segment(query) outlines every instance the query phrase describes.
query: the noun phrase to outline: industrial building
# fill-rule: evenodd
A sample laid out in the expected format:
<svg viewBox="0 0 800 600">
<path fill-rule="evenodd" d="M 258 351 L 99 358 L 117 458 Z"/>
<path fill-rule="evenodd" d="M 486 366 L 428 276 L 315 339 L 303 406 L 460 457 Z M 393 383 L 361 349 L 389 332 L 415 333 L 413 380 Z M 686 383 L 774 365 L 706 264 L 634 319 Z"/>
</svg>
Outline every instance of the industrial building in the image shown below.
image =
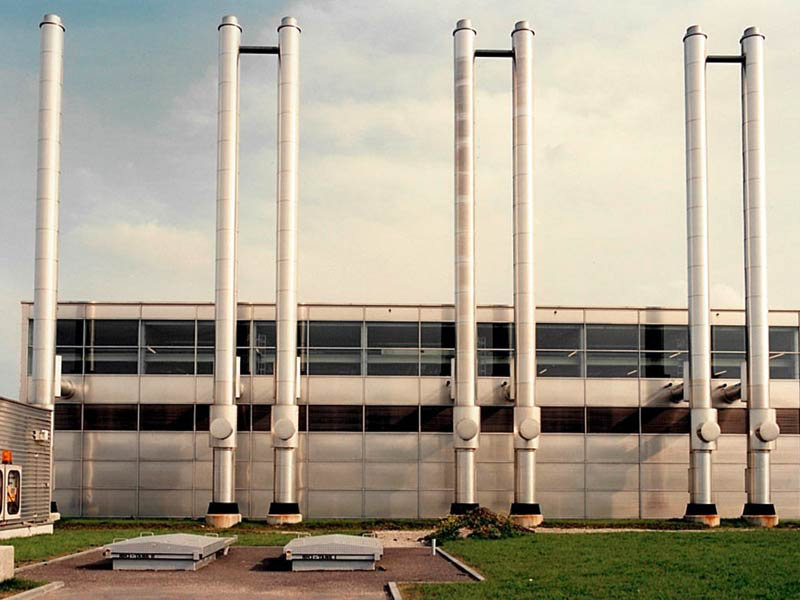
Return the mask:
<svg viewBox="0 0 800 600">
<path fill-rule="evenodd" d="M 309 517 L 433 517 L 483 506 L 510 513 L 518 523 L 533 527 L 546 518 L 685 518 L 715 526 L 721 517 L 743 517 L 760 526 L 775 526 L 779 516 L 800 517 L 800 390 L 797 311 L 768 311 L 766 267 L 766 206 L 764 149 L 763 36 L 755 27 L 744 31 L 738 56 L 709 55 L 703 30 L 692 25 L 684 36 L 688 309 L 534 306 L 533 31 L 527 20 L 515 23 L 509 49 L 476 49 L 476 31 L 466 18 L 454 30 L 454 305 L 304 305 L 297 302 L 299 25 L 289 16 L 278 26 L 278 46 L 245 46 L 237 17 L 225 16 L 219 26 L 219 54 L 215 290 L 213 304 L 58 302 L 58 213 L 63 23 L 53 14 L 42 22 L 35 286 L 33 303 L 21 307 L 20 400 L 53 412 L 53 486 L 40 482 L 64 514 L 90 516 L 203 516 L 215 526 L 230 527 L 246 516 L 287 524 Z M 276 303 L 246 304 L 237 300 L 238 164 L 240 59 L 247 55 L 275 55 L 278 65 Z M 512 92 L 514 300 L 511 306 L 477 306 L 475 272 L 474 114 L 475 60 L 510 59 Z M 706 118 L 706 67 L 713 62 L 738 64 L 742 76 L 744 311 L 713 310 L 709 304 Z"/>
</svg>

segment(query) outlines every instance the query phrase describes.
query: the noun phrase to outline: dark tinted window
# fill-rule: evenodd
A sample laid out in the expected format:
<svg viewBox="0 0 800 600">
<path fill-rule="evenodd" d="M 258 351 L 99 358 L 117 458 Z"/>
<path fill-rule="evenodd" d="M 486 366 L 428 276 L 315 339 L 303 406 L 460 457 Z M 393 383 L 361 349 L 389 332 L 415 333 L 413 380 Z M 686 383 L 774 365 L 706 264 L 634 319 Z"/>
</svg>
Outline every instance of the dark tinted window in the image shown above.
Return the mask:
<svg viewBox="0 0 800 600">
<path fill-rule="evenodd" d="M 723 434 L 745 434 L 748 432 L 747 419 L 747 409 L 719 409 L 717 415 L 718 423 Z"/>
<path fill-rule="evenodd" d="M 746 347 L 745 334 L 745 328 L 742 326 L 712 326 L 712 351 L 725 351 L 744 352 Z"/>
<path fill-rule="evenodd" d="M 567 351 L 562 350 L 560 351 L 537 351 L 536 357 L 537 365 L 537 373 L 539 377 L 558 377 L 562 378 L 575 377 L 581 377 L 583 352 L 577 350 Z"/>
<path fill-rule="evenodd" d="M 86 337 L 86 346 L 139 346 L 139 320 L 93 320 L 88 322 Z"/>
<path fill-rule="evenodd" d="M 419 344 L 419 326 L 417 322 L 371 322 L 367 324 L 367 337 L 368 347 L 373 348 L 417 348 Z"/>
<path fill-rule="evenodd" d="M 419 351 L 415 349 L 372 349 L 367 351 L 367 375 L 406 376 L 417 376 L 419 369 Z"/>
<path fill-rule="evenodd" d="M 690 429 L 690 413 L 688 408 L 674 408 L 646 407 L 641 409 L 642 433 L 671 434 L 682 434 L 689 433 Z"/>
<path fill-rule="evenodd" d="M 61 356 L 62 362 L 62 374 L 82 374 L 83 358 L 83 352 L 82 348 L 66 348 L 60 346 L 56 348 L 56 354 Z"/>
<path fill-rule="evenodd" d="M 252 427 L 253 431 L 271 431 L 271 405 L 252 405 Z"/>
<path fill-rule="evenodd" d="M 276 356 L 276 352 L 274 348 L 254 348 L 254 363 L 255 375 L 272 375 L 274 372 L 274 365 Z"/>
<path fill-rule="evenodd" d="M 450 406 L 421 406 L 421 431 L 425 433 L 453 433 L 453 408 Z"/>
<path fill-rule="evenodd" d="M 81 404 L 56 403 L 54 411 L 54 430 L 81 430 Z"/>
<path fill-rule="evenodd" d="M 639 412 L 637 408 L 609 408 L 589 407 L 587 410 L 587 433 L 639 433 Z"/>
<path fill-rule="evenodd" d="M 254 321 L 254 328 L 255 332 L 254 345 L 256 347 L 276 347 L 276 329 L 274 321 Z M 297 344 L 300 345 L 299 339 Z"/>
<path fill-rule="evenodd" d="M 541 407 L 542 433 L 585 433 L 585 411 L 583 407 Z"/>
<path fill-rule="evenodd" d="M 430 322 L 421 324 L 421 346 L 425 348 L 455 348 L 455 325 L 451 322 L 446 322 L 436 323 Z"/>
<path fill-rule="evenodd" d="M 144 324 L 144 344 L 147 346 L 164 346 L 183 347 L 195 345 L 195 321 L 146 321 Z"/>
<path fill-rule="evenodd" d="M 688 350 L 688 327 L 681 325 L 643 325 L 641 328 L 641 346 L 643 350 L 663 351 Z"/>
<path fill-rule="evenodd" d="M 489 348 L 508 349 L 513 348 L 513 328 L 511 323 L 477 323 L 477 344 L 478 348 Z"/>
<path fill-rule="evenodd" d="M 586 345 L 587 349 L 615 350 L 638 350 L 638 326 L 634 325 L 586 325 Z"/>
<path fill-rule="evenodd" d="M 213 348 L 202 348 L 202 347 L 197 350 L 197 375 L 208 375 L 213 374 L 213 370 L 215 353 Z M 242 365 L 242 374 L 247 374 L 247 363 L 245 360 Z M 239 353 L 237 348 L 237 357 Z"/>
<path fill-rule="evenodd" d="M 83 320 L 71 319 L 59 319 L 57 323 L 56 344 L 62 346 L 83 346 Z"/>
<path fill-rule="evenodd" d="M 210 408 L 209 405 L 201 405 L 199 404 L 195 406 L 195 423 L 196 431 L 209 431 Z"/>
<path fill-rule="evenodd" d="M 161 405 L 156 405 L 142 404 L 140 407 L 140 430 L 145 431 L 192 431 L 194 427 L 194 405 L 165 404 Z"/>
<path fill-rule="evenodd" d="M 634 352 L 586 352 L 587 370 L 587 377 L 606 378 L 634 378 L 638 377 L 638 354 Z"/>
<path fill-rule="evenodd" d="M 741 364 L 745 359 L 745 353 L 712 353 L 712 378 L 738 379 L 741 377 Z"/>
<path fill-rule="evenodd" d="M 237 431 L 242 432 L 249 432 L 251 429 L 251 405 L 237 405 Z"/>
<path fill-rule="evenodd" d="M 513 409 L 509 407 L 485 406 L 480 407 L 481 421 L 481 433 L 509 433 L 513 432 Z"/>
<path fill-rule="evenodd" d="M 779 352 L 776 353 L 772 352 L 769 361 L 770 379 L 798 379 L 798 355 L 789 353 Z"/>
<path fill-rule="evenodd" d="M 180 348 L 146 346 L 143 350 L 143 365 L 145 374 L 193 375 L 195 372 L 195 356 L 194 347 Z"/>
<path fill-rule="evenodd" d="M 419 410 L 417 406 L 366 406 L 365 411 L 365 423 L 367 432 L 417 432 L 419 428 Z"/>
<path fill-rule="evenodd" d="M 214 347 L 215 345 L 215 321 L 206 320 L 206 321 L 197 321 L 197 346 Z"/>
<path fill-rule="evenodd" d="M 478 352 L 478 376 L 510 377 L 510 367 L 512 352 L 505 350 L 483 350 Z"/>
<path fill-rule="evenodd" d="M 582 336 L 583 326 L 579 324 L 537 324 L 536 335 L 536 343 L 537 349 L 571 350 L 583 349 Z"/>
<path fill-rule="evenodd" d="M 362 414 L 362 406 L 358 405 L 313 405 L 308 407 L 308 430 L 312 432 L 321 431 L 359 432 L 363 431 Z"/>
<path fill-rule="evenodd" d="M 310 375 L 361 375 L 361 350 L 313 349 L 308 351 L 307 362 L 307 373 Z"/>
<path fill-rule="evenodd" d="M 641 360 L 641 369 L 642 377 L 649 378 L 683 378 L 683 362 L 688 359 L 688 352 L 675 351 L 673 352 L 647 352 L 640 354 Z"/>
<path fill-rule="evenodd" d="M 128 431 L 135 431 L 137 428 L 137 405 L 117 404 L 86 404 L 84 407 L 84 430 L 89 431 L 109 431 L 113 430 Z"/>
<path fill-rule="evenodd" d="M 246 321 L 237 321 L 236 336 L 236 345 L 239 347 L 250 347 L 250 321 L 244 320 Z"/>
<path fill-rule="evenodd" d="M 307 427 L 307 405 L 299 405 L 299 432 L 307 432 L 308 428 Z"/>
<path fill-rule="evenodd" d="M 800 434 L 800 412 L 796 409 L 776 409 L 776 419 L 780 429 L 781 434 L 786 435 L 795 435 Z"/>
<path fill-rule="evenodd" d="M 362 322 L 313 321 L 309 323 L 309 347 L 352 347 L 357 348 L 361 347 L 361 336 Z"/>
<path fill-rule="evenodd" d="M 96 348 L 87 348 L 85 354 L 85 374 L 137 374 L 138 370 L 138 350 L 136 347 L 130 348 L 117 348 L 100 347 Z"/>
<path fill-rule="evenodd" d="M 451 361 L 455 355 L 454 350 L 446 350 L 424 349 L 420 351 L 420 374 L 423 376 L 451 376 Z"/>
<path fill-rule="evenodd" d="M 241 359 L 240 363 L 241 375 L 251 375 L 250 358 L 250 348 L 236 348 L 236 356 Z M 198 352 L 198 374 L 211 374 L 213 371 L 206 368 L 201 369 L 201 357 Z M 213 368 L 213 361 L 214 355 L 212 350 L 210 354 L 211 365 Z"/>
<path fill-rule="evenodd" d="M 769 347 L 771 352 L 798 352 L 798 328 L 794 327 L 769 327 Z"/>
</svg>

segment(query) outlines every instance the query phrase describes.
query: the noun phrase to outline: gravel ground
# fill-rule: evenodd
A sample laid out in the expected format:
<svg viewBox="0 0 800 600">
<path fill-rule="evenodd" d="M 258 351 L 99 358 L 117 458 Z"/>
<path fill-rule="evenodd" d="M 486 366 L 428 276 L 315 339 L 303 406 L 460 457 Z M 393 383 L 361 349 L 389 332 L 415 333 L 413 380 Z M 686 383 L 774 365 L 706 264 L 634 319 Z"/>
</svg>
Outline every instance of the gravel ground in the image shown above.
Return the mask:
<svg viewBox="0 0 800 600">
<path fill-rule="evenodd" d="M 47 600 L 121 599 L 134 598 L 138 600 L 182 600 L 207 598 L 233 600 L 252 598 L 294 599 L 299 598 L 332 599 L 383 599 L 387 597 L 386 586 L 389 581 L 406 582 L 469 581 L 468 577 L 441 557 L 432 557 L 429 548 L 397 548 L 387 546 L 378 570 L 363 572 L 314 572 L 296 573 L 286 570 L 286 563 L 280 559 L 282 549 L 278 547 L 232 547 L 227 557 L 222 557 L 196 572 L 156 572 L 112 571 L 110 560 L 103 558 L 100 551 L 31 569 L 24 573 L 29 579 L 65 582 L 65 587 L 46 596 Z"/>
</svg>

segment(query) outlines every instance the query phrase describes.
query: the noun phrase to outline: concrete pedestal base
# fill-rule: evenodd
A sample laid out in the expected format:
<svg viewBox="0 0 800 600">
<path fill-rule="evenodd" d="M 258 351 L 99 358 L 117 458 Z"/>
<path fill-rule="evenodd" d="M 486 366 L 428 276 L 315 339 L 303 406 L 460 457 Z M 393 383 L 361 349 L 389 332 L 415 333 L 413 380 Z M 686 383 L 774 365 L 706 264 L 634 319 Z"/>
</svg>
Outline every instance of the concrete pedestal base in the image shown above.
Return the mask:
<svg viewBox="0 0 800 600">
<path fill-rule="evenodd" d="M 524 515 L 520 515 L 512 514 L 510 517 L 513 523 L 519 526 L 524 527 L 530 529 L 534 528 L 540 525 L 543 521 L 543 515 L 539 514 Z"/>
<path fill-rule="evenodd" d="M 746 515 L 742 517 L 752 526 L 766 528 L 773 528 L 779 524 L 779 519 L 777 515 Z"/>
<path fill-rule="evenodd" d="M 5 581 L 14 577 L 14 546 L 7 545 L 9 546 L 0 546 L 0 582 Z"/>
<path fill-rule="evenodd" d="M 242 518 L 241 514 L 208 514 L 205 519 L 207 524 L 217 528 L 229 528 L 234 526 L 241 522 Z"/>
<path fill-rule="evenodd" d="M 688 514 L 684 516 L 684 521 L 690 522 L 699 523 L 711 528 L 718 527 L 720 526 L 720 519 L 719 515 L 688 515 Z"/>
<path fill-rule="evenodd" d="M 302 522 L 302 514 L 298 513 L 291 513 L 289 514 L 268 514 L 266 518 L 268 524 L 273 525 L 296 524 Z"/>
</svg>

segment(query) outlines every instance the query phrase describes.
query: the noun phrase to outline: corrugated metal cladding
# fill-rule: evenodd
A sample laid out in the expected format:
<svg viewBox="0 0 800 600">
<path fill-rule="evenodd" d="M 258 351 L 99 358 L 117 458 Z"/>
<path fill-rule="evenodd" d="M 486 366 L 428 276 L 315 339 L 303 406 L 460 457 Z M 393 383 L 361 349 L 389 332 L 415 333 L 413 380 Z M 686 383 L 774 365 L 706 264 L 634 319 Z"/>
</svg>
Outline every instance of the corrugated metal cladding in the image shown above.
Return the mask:
<svg viewBox="0 0 800 600">
<path fill-rule="evenodd" d="M 57 405 L 54 440 L 54 495 L 62 514 L 92 516 L 204 516 L 212 494 L 212 458 L 208 442 L 208 406 L 212 401 L 213 306 L 209 304 L 78 304 L 59 305 L 58 348 L 64 360 L 64 379 L 73 384 L 75 395 Z M 299 503 L 306 517 L 433 517 L 446 514 L 453 499 L 452 403 L 448 385 L 454 339 L 452 306 L 299 306 L 299 335 L 302 364 L 298 461 Z M 672 403 L 669 386 L 678 384 L 687 347 L 686 311 L 644 308 L 607 309 L 555 307 L 538 309 L 536 403 L 542 407 L 543 436 L 537 455 L 537 497 L 547 518 L 670 518 L 683 516 L 688 498 L 689 421 L 687 403 Z M 243 514 L 263 519 L 273 495 L 273 456 L 270 432 L 270 406 L 274 401 L 274 307 L 256 304 L 238 306 L 237 352 L 243 365 L 236 458 L 236 497 Z M 476 456 L 478 502 L 494 511 L 507 511 L 513 499 L 513 447 L 511 407 L 503 388 L 513 347 L 510 306 L 478 307 L 478 403 L 481 407 L 480 447 Z M 781 518 L 800 518 L 800 311 L 776 311 L 770 314 L 771 373 L 770 392 L 782 433 L 772 457 L 772 497 Z M 713 495 L 722 517 L 739 517 L 746 500 L 747 417 L 744 403 L 714 400 L 723 432 L 714 456 Z M 736 384 L 744 351 L 744 311 L 711 311 L 713 386 Z M 27 398 L 27 354 L 22 352 L 20 398 Z M 23 305 L 20 340 L 25 344 L 30 306 Z"/>
<path fill-rule="evenodd" d="M 24 523 L 28 524 L 48 522 L 50 515 L 50 489 L 51 445 L 49 440 L 41 441 L 34 440 L 33 431 L 50 431 L 52 414 L 49 410 L 0 397 L 0 449 L 12 450 L 13 456 L 13 464 L 22 467 L 22 480 L 21 499 L 22 503 L 21 518 L 4 522 L 0 520 L 0 528 L 13 527 Z"/>
</svg>

